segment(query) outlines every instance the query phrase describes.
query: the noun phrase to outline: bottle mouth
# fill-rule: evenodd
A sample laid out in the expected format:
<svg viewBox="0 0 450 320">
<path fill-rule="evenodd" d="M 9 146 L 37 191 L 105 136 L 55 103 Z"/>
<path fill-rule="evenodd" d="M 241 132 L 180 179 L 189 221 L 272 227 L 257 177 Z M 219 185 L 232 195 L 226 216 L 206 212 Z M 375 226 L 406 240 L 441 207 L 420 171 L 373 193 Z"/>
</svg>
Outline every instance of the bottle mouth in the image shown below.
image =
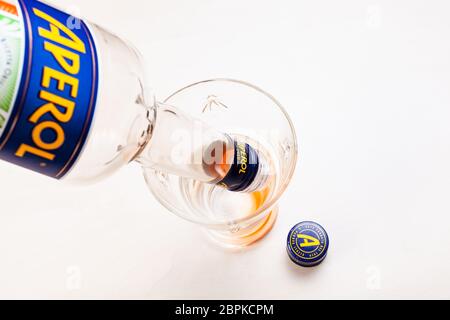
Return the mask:
<svg viewBox="0 0 450 320">
<path fill-rule="evenodd" d="M 263 170 L 258 153 L 250 144 L 236 140 L 233 141 L 234 147 L 234 154 L 233 161 L 229 168 L 228 172 L 224 178 L 219 182 L 217 184 L 233 192 L 250 192 L 257 191 L 257 187 L 263 187 L 261 179 L 256 178 L 261 174 Z"/>
</svg>

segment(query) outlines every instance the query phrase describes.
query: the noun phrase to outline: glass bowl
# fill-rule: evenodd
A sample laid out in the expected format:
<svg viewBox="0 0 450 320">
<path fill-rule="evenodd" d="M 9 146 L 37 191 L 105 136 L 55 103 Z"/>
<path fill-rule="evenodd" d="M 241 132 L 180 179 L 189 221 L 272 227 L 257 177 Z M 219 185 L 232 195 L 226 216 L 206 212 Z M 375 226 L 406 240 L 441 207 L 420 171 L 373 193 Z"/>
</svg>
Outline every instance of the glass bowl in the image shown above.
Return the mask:
<svg viewBox="0 0 450 320">
<path fill-rule="evenodd" d="M 270 164 L 270 178 L 265 188 L 253 193 L 239 193 L 229 191 L 219 186 L 203 183 L 190 179 L 183 178 L 148 168 L 144 168 L 144 175 L 149 188 L 160 203 L 173 213 L 182 218 L 205 228 L 213 240 L 226 247 L 242 247 L 250 245 L 261 239 L 272 229 L 278 214 L 277 204 L 290 182 L 297 164 L 298 147 L 295 131 L 289 116 L 279 102 L 268 93 L 251 84 L 241 81 L 229 79 L 215 79 L 196 83 L 180 89 L 163 101 L 164 104 L 173 106 L 210 126 L 239 140 L 249 143 L 258 153 L 266 158 Z"/>
</svg>

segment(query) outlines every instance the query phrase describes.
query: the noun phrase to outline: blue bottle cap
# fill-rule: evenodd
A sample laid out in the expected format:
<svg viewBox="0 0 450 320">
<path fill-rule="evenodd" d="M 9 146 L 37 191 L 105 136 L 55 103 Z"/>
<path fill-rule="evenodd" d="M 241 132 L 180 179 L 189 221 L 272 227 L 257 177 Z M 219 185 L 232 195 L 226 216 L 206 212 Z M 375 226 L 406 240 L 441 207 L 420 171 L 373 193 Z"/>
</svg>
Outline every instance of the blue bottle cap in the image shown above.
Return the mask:
<svg viewBox="0 0 450 320">
<path fill-rule="evenodd" d="M 287 240 L 287 251 L 290 258 L 294 263 L 303 267 L 313 267 L 318 265 L 323 262 L 326 257 L 329 246 L 329 239 L 327 233 L 323 227 L 316 223 L 307 221 L 309 222 L 302 222 L 293 227 L 289 233 Z"/>
</svg>

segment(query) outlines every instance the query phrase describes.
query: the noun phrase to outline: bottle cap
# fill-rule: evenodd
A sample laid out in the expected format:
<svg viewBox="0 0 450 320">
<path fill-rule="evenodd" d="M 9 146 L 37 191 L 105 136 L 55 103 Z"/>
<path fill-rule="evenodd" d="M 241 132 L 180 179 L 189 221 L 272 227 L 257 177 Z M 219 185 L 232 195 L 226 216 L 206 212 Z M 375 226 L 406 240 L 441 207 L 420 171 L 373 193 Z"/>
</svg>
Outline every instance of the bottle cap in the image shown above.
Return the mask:
<svg viewBox="0 0 450 320">
<path fill-rule="evenodd" d="M 287 251 L 290 258 L 294 263 L 303 267 L 313 267 L 318 265 L 323 262 L 326 257 L 329 246 L 329 239 L 327 233 L 323 227 L 316 223 L 307 221 L 309 222 L 302 222 L 293 227 L 289 233 L 287 240 Z"/>
</svg>

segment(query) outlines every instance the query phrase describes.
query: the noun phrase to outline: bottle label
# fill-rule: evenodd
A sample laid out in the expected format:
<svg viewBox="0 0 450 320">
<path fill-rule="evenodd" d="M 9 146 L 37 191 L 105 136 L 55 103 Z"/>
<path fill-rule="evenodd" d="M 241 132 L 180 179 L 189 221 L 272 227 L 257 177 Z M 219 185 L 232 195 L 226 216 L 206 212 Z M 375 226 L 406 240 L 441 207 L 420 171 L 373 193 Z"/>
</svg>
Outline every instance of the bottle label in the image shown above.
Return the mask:
<svg viewBox="0 0 450 320">
<path fill-rule="evenodd" d="M 248 144 L 235 141 L 234 150 L 235 148 L 234 157 L 234 161 L 225 177 L 219 184 L 230 191 L 237 192 L 245 191 L 254 181 L 258 173 L 259 167 L 259 158 L 257 152 Z"/>
<path fill-rule="evenodd" d="M 85 23 L 43 3 L 35 0 L 0 0 L 0 158 L 32 170 L 58 179 L 63 177 L 73 166 L 83 147 L 91 125 L 97 98 L 98 82 L 98 64 L 96 48 L 92 35 Z"/>
</svg>

